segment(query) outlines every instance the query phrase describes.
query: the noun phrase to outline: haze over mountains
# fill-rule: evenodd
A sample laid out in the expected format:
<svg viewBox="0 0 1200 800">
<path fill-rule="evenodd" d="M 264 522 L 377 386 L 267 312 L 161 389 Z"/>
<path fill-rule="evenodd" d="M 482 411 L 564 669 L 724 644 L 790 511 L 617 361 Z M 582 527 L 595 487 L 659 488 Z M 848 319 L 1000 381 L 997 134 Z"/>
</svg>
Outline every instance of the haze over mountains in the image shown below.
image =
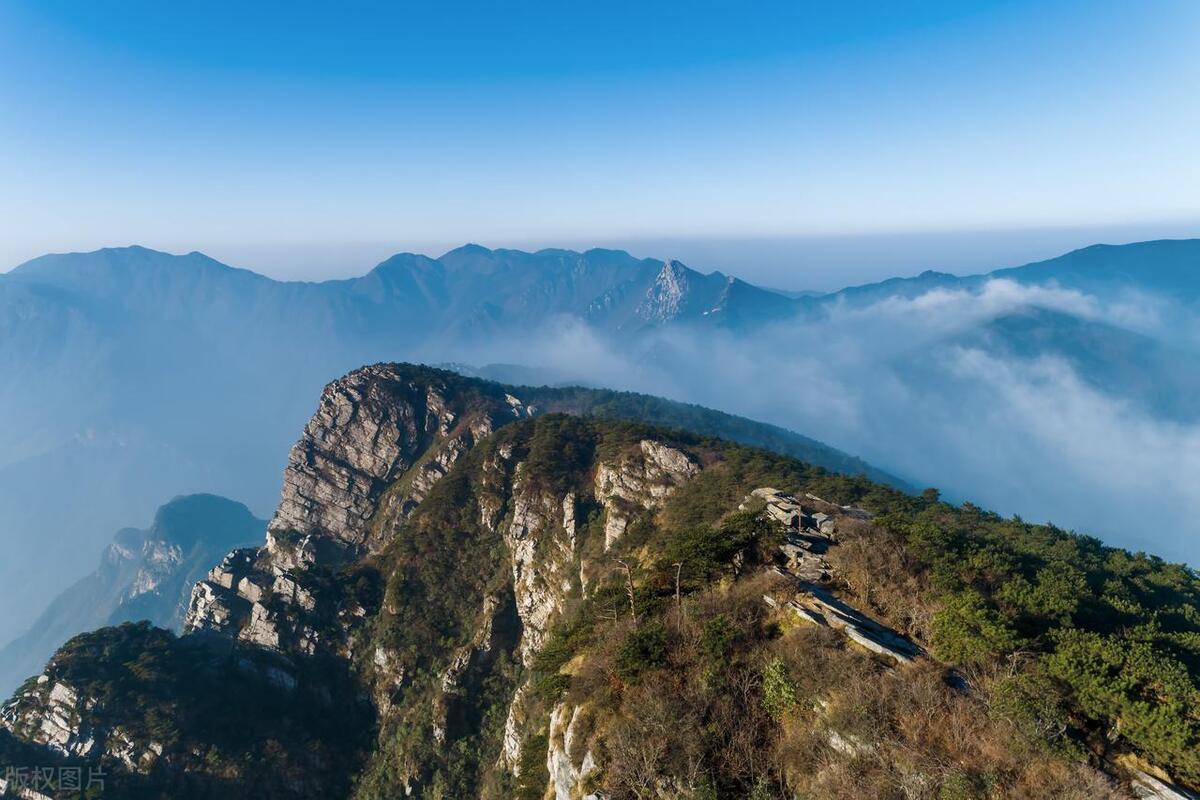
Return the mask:
<svg viewBox="0 0 1200 800">
<path fill-rule="evenodd" d="M 1091 247 L 1039 264 L 969 278 L 933 273 L 822 295 L 786 296 L 728 277 L 612 250 L 519 252 L 468 245 L 437 258 L 398 254 L 358 279 L 311 283 L 278 282 L 195 254 L 175 256 L 135 247 L 37 258 L 0 277 L 0 530 L 5 546 L 0 603 L 13 614 L 0 620 L 0 640 L 13 637 L 50 596 L 88 571 L 108 532 L 148 517 L 165 500 L 180 493 L 211 492 L 244 502 L 264 517 L 277 499 L 279 469 L 322 384 L 362 364 L 386 360 L 520 364 L 556 376 L 695 402 L 795 429 L 907 479 L 1008 512 L 1087 530 L 1113 543 L 1194 562 L 1200 559 L 1191 524 L 1200 516 L 1200 492 L 1188 479 L 1200 465 L 1200 388 L 1195 301 L 1200 291 L 1200 240 Z"/>
<path fill-rule="evenodd" d="M 229 550 L 261 541 L 267 522 L 255 518 L 243 505 L 212 495 L 195 495 L 175 498 L 156 511 L 152 525 L 147 529 L 126 528 L 118 531 L 105 549 L 96 570 L 76 582 L 56 598 L 21 637 L 0 646 L 0 693 L 6 693 L 42 666 L 53 651 L 72 636 L 99 627 L 146 620 L 159 627 L 181 632 L 192 588 Z"/>
</svg>

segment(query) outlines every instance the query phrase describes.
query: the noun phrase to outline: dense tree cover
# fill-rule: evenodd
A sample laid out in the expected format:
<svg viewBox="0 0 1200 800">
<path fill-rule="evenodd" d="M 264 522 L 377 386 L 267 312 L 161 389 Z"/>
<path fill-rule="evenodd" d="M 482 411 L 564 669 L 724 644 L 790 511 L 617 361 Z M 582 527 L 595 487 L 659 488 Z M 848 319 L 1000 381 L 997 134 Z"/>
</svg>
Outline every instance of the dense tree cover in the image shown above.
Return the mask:
<svg viewBox="0 0 1200 800">
<path fill-rule="evenodd" d="M 85 730 L 117 730 L 131 742 L 134 759 L 149 751 L 156 760 L 144 776 L 110 768 L 103 790 L 91 787 L 96 796 L 133 798 L 224 797 L 236 786 L 239 795 L 269 798 L 297 796 L 299 786 L 337 794 L 348 791 L 349 777 L 360 768 L 362 751 L 372 732 L 371 716 L 342 664 L 320 658 L 297 664 L 262 651 L 195 637 L 179 637 L 145 623 L 128 623 L 75 637 L 59 651 L 47 669 L 49 687 L 62 682 L 88 702 L 79 712 Z M 48 753 L 25 749 L 8 763 L 45 766 Z M 17 693 L 36 692 L 40 685 L 32 678 Z M 280 685 L 271 675 L 289 675 L 297 685 Z M 90 797 L 64 790 L 59 797 Z"/>
<path fill-rule="evenodd" d="M 1037 720 L 1037 726 L 1097 748 L 1125 744 L 1186 782 L 1200 785 L 1200 579 L 1193 570 L 1144 554 L 1106 547 L 1091 537 L 997 516 L 967 504 L 959 509 L 938 501 L 934 492 L 916 498 L 865 486 L 859 481 L 829 478 L 829 493 L 855 499 L 882 512 L 875 524 L 856 530 L 857 545 L 839 549 L 849 573 L 871 573 L 871 588 L 858 587 L 859 596 L 932 645 L 933 654 L 976 675 L 998 664 L 1012 665 L 1014 675 L 998 686 L 1015 716 Z M 1103 728 L 1109 741 L 1101 745 L 1090 734 Z M 1023 696 L 1026 708 L 1011 708 Z M 1057 720 L 1044 719 L 1052 710 Z"/>
</svg>

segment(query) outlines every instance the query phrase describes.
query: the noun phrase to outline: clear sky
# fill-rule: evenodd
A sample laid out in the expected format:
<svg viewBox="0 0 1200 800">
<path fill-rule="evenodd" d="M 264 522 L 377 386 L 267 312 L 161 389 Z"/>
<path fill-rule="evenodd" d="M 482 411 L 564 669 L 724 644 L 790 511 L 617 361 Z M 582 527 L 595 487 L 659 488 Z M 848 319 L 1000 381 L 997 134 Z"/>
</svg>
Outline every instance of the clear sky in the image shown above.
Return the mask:
<svg viewBox="0 0 1200 800">
<path fill-rule="evenodd" d="M 1200 235 L 1200 4 L 1192 0 L 1042 0 L 1035 2 L 669 2 L 292 2 L 201 0 L 0 0 L 0 269 L 40 253 L 134 243 L 176 251 L 196 249 L 279 276 L 349 275 L 396 249 L 439 250 L 470 240 L 491 245 L 624 245 L 641 255 L 682 255 L 787 288 L 818 287 L 928 266 L 951 268 L 966 242 L 978 242 L 972 266 L 1004 264 L 1054 245 L 1157 235 Z"/>
</svg>

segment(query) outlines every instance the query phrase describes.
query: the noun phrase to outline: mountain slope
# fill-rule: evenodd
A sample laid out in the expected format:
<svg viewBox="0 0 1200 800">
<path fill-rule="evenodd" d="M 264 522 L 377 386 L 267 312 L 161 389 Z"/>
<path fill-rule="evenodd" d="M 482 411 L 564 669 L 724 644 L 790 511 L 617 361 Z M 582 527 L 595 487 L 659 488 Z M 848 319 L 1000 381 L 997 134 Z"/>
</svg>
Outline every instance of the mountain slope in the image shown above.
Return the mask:
<svg viewBox="0 0 1200 800">
<path fill-rule="evenodd" d="M 260 540 L 266 523 L 253 517 L 243 505 L 219 497 L 200 495 L 176 498 L 160 508 L 148 530 L 126 529 L 119 531 L 103 554 L 99 568 L 59 595 L 24 634 L 0 648 L 0 686 L 12 687 L 39 668 L 59 644 L 81 632 L 107 625 L 146 620 L 159 627 L 181 630 L 192 586 L 232 548 Z"/>
<path fill-rule="evenodd" d="M 856 458 L 810 438 L 777 426 L 756 422 L 693 404 L 683 403 L 638 393 L 576 387 L 543 388 L 519 387 L 522 397 L 530 398 L 543 411 L 591 415 L 615 419 L 646 422 L 664 427 L 681 429 L 786 455 L 832 471 L 852 475 L 861 475 L 904 491 L 912 491 L 913 487 L 905 481 Z"/>
<path fill-rule="evenodd" d="M 1155 295 L 1191 302 L 1200 296 L 1200 239 L 1160 240 L 1118 245 L 1098 244 L 1072 251 L 1057 257 L 1020 266 L 998 269 L 984 274 L 961 276 L 929 270 L 911 278 L 895 278 L 871 284 L 848 288 L 818 298 L 823 302 L 844 301 L 856 303 L 872 302 L 892 297 L 914 297 L 933 289 L 974 289 L 989 280 L 998 279 L 1010 280 L 1025 285 L 1052 285 L 1103 297 L 1111 297 L 1121 292 L 1132 292 Z"/>
<path fill-rule="evenodd" d="M 517 336 L 559 312 L 617 329 L 627 323 L 645 327 L 634 313 L 662 265 L 613 251 L 523 253 L 464 248 L 438 259 L 397 255 L 360 279 L 315 284 L 278 282 L 221 264 L 197 253 L 177 257 L 135 247 L 42 257 L 0 277 L 0 468 L 39 477 L 18 494 L 13 483 L 0 482 L 0 535 L 12 540 L 53 541 L 60 551 L 39 562 L 23 541 L 13 541 L 15 558 L 0 565 L 0 641 L 26 627 L 55 593 L 92 567 L 84 555 L 102 546 L 97 531 L 117 529 L 153 512 L 163 496 L 200 491 L 242 497 L 257 514 L 267 514 L 277 496 L 276 478 L 294 433 L 311 412 L 309 401 L 329 379 L 363 363 L 442 353 L 456 341 L 493 337 L 499 330 Z M 68 501 L 58 496 L 63 485 L 79 487 Z"/>
<path fill-rule="evenodd" d="M 1200 783 L 1200 666 L 1196 646 L 1200 580 L 1187 569 L 1101 546 L 1092 539 L 942 503 L 933 491 L 914 497 L 768 453 L 634 423 L 551 414 L 533 417 L 518 391 L 427 370 L 378 366 L 357 371 L 327 389 L 286 470 L 284 495 L 262 547 L 234 552 L 194 590 L 184 638 L 127 625 L 70 641 L 3 709 L 0 755 L 12 763 L 60 759 L 109 768 L 106 797 L 435 797 L 439 798 L 726 797 L 1045 797 L 1107 800 L 1166 779 Z"/>
<path fill-rule="evenodd" d="M 954 339 L 955 345 L 980 349 L 1010 359 L 1058 359 L 1069 365 L 1080 378 L 1108 396 L 1123 399 L 1135 408 L 1144 409 L 1155 418 L 1188 423 L 1200 419 L 1200 354 L 1099 320 L 1085 319 L 1058 311 L 1034 307 L 998 316 Z"/>
<path fill-rule="evenodd" d="M 1121 245 L 1092 245 L 1052 259 L 1018 267 L 993 271 L 989 277 L 1014 279 L 1024 283 L 1041 283 L 1052 282 L 1094 294 L 1106 295 L 1124 289 L 1165 294 L 1186 302 L 1194 301 L 1200 294 L 1200 240 L 1160 240 Z"/>
</svg>

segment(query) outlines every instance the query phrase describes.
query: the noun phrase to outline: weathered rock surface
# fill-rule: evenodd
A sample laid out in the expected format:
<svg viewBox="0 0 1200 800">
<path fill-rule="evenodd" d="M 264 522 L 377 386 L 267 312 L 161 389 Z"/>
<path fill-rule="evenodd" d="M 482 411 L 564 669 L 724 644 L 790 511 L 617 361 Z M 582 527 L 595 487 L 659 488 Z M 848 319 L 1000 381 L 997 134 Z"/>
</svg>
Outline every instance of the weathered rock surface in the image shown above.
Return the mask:
<svg viewBox="0 0 1200 800">
<path fill-rule="evenodd" d="M 594 753 L 585 741 L 588 711 L 585 706 L 572 707 L 565 703 L 560 703 L 551 711 L 548 741 L 547 768 L 555 800 L 578 800 L 582 797 L 587 780 L 600 771 Z"/>
<path fill-rule="evenodd" d="M 384 512 L 405 515 L 415 507 L 464 454 L 501 424 L 533 412 L 497 387 L 490 392 L 475 385 L 467 392 L 451 386 L 455 376 L 417 379 L 403 365 L 366 366 L 325 387 L 316 412 L 289 456 L 280 504 L 269 525 L 265 547 L 235 552 L 194 588 L 184 629 L 230 635 L 265 647 L 317 652 L 321 639 L 305 618 L 317 610 L 317 593 L 307 573 L 314 565 L 331 566 L 358 558 L 385 545 L 375 522 Z"/>
<path fill-rule="evenodd" d="M 796 498 L 769 487 L 757 489 L 740 505 L 742 509 L 750 508 L 754 497 L 765 502 L 764 515 L 784 529 L 785 542 L 780 548 L 786 564 L 772 567 L 770 571 L 781 578 L 785 596 L 764 595 L 764 602 L 773 609 L 785 609 L 802 622 L 830 627 L 841 632 L 858 647 L 897 664 L 906 664 L 924 653 L 919 646 L 836 597 L 832 592 L 820 585 L 831 578 L 831 566 L 820 554 L 836 544 L 837 518 L 841 516 L 857 519 L 866 519 L 866 512 L 849 507 L 837 507 L 811 495 L 806 498 L 826 510 L 820 512 L 814 507 L 805 508 Z"/>
<path fill-rule="evenodd" d="M 699 467 L 687 453 L 658 442 L 645 440 L 640 443 L 640 453 L 628 455 L 619 462 L 611 464 L 601 463 L 597 469 L 595 481 L 595 496 L 605 509 L 605 551 L 609 550 L 621 537 L 638 511 L 652 511 L 671 495 L 678 486 L 699 472 Z"/>
<path fill-rule="evenodd" d="M 280 505 L 268 528 L 273 532 L 314 533 L 339 543 L 355 556 L 370 547 L 370 521 L 379 509 L 379 499 L 388 486 L 421 461 L 421 468 L 413 479 L 417 501 L 476 440 L 491 434 L 497 417 L 514 418 L 514 407 L 505 396 L 461 397 L 434 383 L 414 381 L 395 365 L 365 367 L 326 387 L 316 412 L 289 456 Z M 517 414 L 527 413 L 518 405 Z M 426 454 L 437 444 L 437 452 Z"/>
<path fill-rule="evenodd" d="M 689 270 L 678 261 L 670 260 L 664 263 L 653 284 L 646 292 L 642 302 L 638 305 L 635 313 L 641 319 L 654 322 L 666 322 L 677 318 L 683 313 L 689 292 Z"/>
<path fill-rule="evenodd" d="M 54 677 L 52 666 L 40 676 L 34 686 L 15 697 L 0 713 L 0 727 L 59 756 L 76 759 L 93 759 L 103 755 L 117 759 L 131 771 L 143 772 L 150 768 L 162 751 L 162 745 L 152 741 L 138 745 L 120 728 L 97 727 L 95 722 L 104 715 L 93 698 L 81 698 L 75 689 Z"/>
<path fill-rule="evenodd" d="M 1197 795 L 1173 784 L 1145 772 L 1136 772 L 1131 781 L 1131 789 L 1134 797 L 1140 800 L 1197 800 Z"/>
<path fill-rule="evenodd" d="M 553 618 L 561 610 L 563 601 L 572 589 L 572 565 L 576 556 L 574 531 L 567 531 L 568 524 L 573 529 L 573 514 L 563 514 L 563 506 L 572 506 L 574 499 L 570 496 L 560 498 L 532 486 L 529 481 L 522 479 L 522 465 L 517 465 L 513 488 L 511 522 L 502 533 L 510 554 L 513 582 L 518 612 L 522 625 L 520 652 L 522 660 L 527 664 L 541 647 Z"/>
</svg>

